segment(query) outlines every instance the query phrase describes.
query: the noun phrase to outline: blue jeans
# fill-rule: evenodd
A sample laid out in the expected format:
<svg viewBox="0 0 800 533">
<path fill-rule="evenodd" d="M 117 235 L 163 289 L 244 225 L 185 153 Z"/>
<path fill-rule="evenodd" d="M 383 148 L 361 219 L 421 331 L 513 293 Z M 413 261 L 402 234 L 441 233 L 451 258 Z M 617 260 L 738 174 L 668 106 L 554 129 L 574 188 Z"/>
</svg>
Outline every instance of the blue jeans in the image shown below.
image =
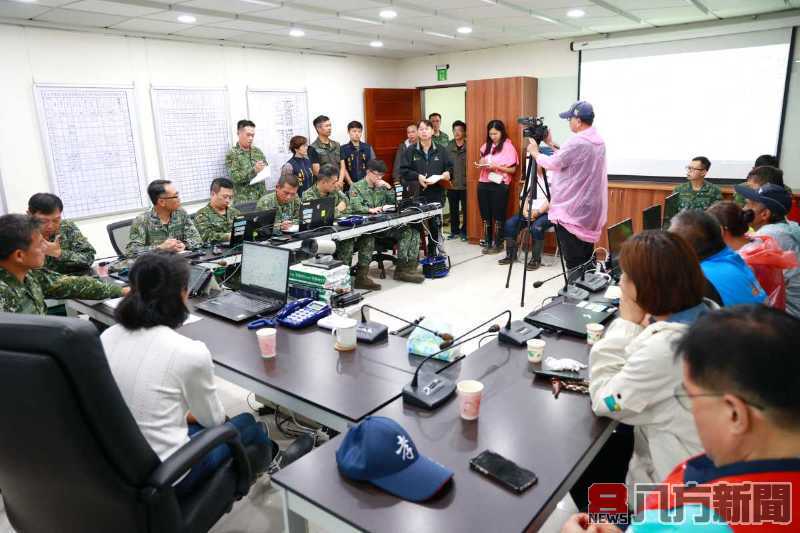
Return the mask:
<svg viewBox="0 0 800 533">
<path fill-rule="evenodd" d="M 517 235 L 517 225 L 521 222 L 520 227 L 528 226 L 534 240 L 545 240 L 544 232 L 553 225 L 549 222 L 547 213 L 545 213 L 536 218 L 536 219 L 531 225 L 528 220 L 523 218 L 519 215 L 516 215 L 509 219 L 505 222 L 504 235 L 510 239 L 516 239 Z"/>
<path fill-rule="evenodd" d="M 227 444 L 221 444 L 209 452 L 201 462 L 192 467 L 188 474 L 175 487 L 176 493 L 180 495 L 190 492 L 201 482 L 209 477 L 226 461 L 231 457 L 231 450 Z M 227 423 L 233 425 L 239 432 L 242 444 L 246 446 L 253 444 L 263 444 L 270 448 L 269 437 L 251 413 L 242 413 L 230 419 Z M 189 424 L 188 433 L 191 438 L 205 429 L 200 424 Z"/>
</svg>

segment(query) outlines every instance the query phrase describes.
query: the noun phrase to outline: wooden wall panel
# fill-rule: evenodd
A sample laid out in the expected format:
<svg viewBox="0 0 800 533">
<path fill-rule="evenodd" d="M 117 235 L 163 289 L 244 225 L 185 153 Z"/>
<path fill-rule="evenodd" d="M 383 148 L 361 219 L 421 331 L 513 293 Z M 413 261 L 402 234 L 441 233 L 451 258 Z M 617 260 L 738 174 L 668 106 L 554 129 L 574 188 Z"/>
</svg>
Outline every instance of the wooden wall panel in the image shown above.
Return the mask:
<svg viewBox="0 0 800 533">
<path fill-rule="evenodd" d="M 477 198 L 477 190 L 479 171 L 472 163 L 479 159 L 479 149 L 486 137 L 486 126 L 489 120 L 498 119 L 505 123 L 510 138 L 520 155 L 520 162 L 524 162 L 522 129 L 517 123 L 518 117 L 536 114 L 537 92 L 537 79 L 528 77 L 515 77 L 495 79 L 468 81 L 466 95 L 467 153 L 468 225 L 467 229 L 469 241 L 475 243 L 481 239 L 482 227 Z M 520 165 L 512 182 L 507 209 L 508 216 L 515 213 L 518 207 Z"/>
<path fill-rule="evenodd" d="M 387 180 L 391 181 L 394 160 L 398 146 L 406 137 L 406 126 L 410 123 L 418 121 L 421 115 L 421 108 L 420 91 L 416 89 L 374 89 L 366 88 L 364 92 L 365 126 L 366 131 L 365 142 L 369 143 L 375 150 L 377 159 L 383 160 L 388 167 Z"/>
</svg>

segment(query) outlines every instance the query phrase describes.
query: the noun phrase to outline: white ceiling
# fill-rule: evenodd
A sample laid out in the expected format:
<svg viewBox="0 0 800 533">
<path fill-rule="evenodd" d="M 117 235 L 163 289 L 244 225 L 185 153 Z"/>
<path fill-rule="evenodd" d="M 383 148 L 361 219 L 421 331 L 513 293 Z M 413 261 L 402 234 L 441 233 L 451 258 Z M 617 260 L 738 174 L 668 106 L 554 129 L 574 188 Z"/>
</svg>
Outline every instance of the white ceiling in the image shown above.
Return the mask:
<svg viewBox="0 0 800 533">
<path fill-rule="evenodd" d="M 800 0 L 432 0 L 242 0 L 0 0 L 0 20 L 55 27 L 106 30 L 127 34 L 161 36 L 180 39 L 233 43 L 331 53 L 399 58 L 477 49 L 549 39 L 558 39 L 751 15 L 800 7 Z M 391 20 L 380 19 L 379 12 L 388 7 L 397 12 L 397 17 Z M 180 14 L 194 15 L 196 22 L 187 25 L 176 21 Z M 290 37 L 287 32 L 293 26 L 303 29 L 306 35 L 301 38 Z M 586 12 L 582 18 L 569 18 L 566 11 L 576 8 Z M 467 35 L 456 33 L 460 26 L 469 26 L 474 31 Z M 383 48 L 369 47 L 373 40 L 383 41 Z"/>
</svg>

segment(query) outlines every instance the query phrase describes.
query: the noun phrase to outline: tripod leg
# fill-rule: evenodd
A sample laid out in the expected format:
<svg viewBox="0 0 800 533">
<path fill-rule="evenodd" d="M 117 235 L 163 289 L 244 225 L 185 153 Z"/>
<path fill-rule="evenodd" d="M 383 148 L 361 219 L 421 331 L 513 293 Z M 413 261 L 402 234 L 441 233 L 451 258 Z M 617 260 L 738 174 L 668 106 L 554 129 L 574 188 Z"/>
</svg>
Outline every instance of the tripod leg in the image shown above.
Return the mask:
<svg viewBox="0 0 800 533">
<path fill-rule="evenodd" d="M 532 244 L 532 235 L 529 228 L 525 228 L 525 236 L 523 239 L 523 243 L 526 243 L 525 248 L 523 264 L 523 276 L 520 306 L 524 307 L 525 296 L 526 288 L 527 270 L 528 256 L 529 251 Z"/>
</svg>

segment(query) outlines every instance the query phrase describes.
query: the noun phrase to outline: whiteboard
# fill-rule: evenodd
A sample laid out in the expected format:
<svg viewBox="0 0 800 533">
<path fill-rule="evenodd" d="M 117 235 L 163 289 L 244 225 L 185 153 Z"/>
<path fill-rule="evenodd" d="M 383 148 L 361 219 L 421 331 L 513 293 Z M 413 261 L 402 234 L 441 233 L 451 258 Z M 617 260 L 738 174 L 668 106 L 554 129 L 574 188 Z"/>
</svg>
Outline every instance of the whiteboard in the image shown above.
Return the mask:
<svg viewBox="0 0 800 533">
<path fill-rule="evenodd" d="M 266 182 L 267 190 L 274 189 L 280 176 L 280 169 L 293 155 L 289 149 L 289 140 L 296 135 L 302 135 L 308 138 L 309 123 L 306 91 L 269 90 L 247 89 L 247 103 L 249 119 L 256 123 L 256 136 L 253 144 L 260 148 L 264 153 L 270 168 L 270 175 Z"/>
<path fill-rule="evenodd" d="M 34 92 L 49 174 L 53 191 L 63 200 L 65 217 L 76 218 L 102 215 L 140 209 L 144 206 L 146 186 L 143 182 L 141 150 L 134 110 L 134 92 L 132 86 L 101 87 L 34 84 Z"/>
<path fill-rule="evenodd" d="M 229 126 L 227 89 L 151 87 L 151 98 L 162 177 L 173 182 L 183 201 L 194 201 L 208 198 L 211 181 L 216 178 L 226 176 L 224 161 L 226 152 L 232 145 Z"/>
</svg>

